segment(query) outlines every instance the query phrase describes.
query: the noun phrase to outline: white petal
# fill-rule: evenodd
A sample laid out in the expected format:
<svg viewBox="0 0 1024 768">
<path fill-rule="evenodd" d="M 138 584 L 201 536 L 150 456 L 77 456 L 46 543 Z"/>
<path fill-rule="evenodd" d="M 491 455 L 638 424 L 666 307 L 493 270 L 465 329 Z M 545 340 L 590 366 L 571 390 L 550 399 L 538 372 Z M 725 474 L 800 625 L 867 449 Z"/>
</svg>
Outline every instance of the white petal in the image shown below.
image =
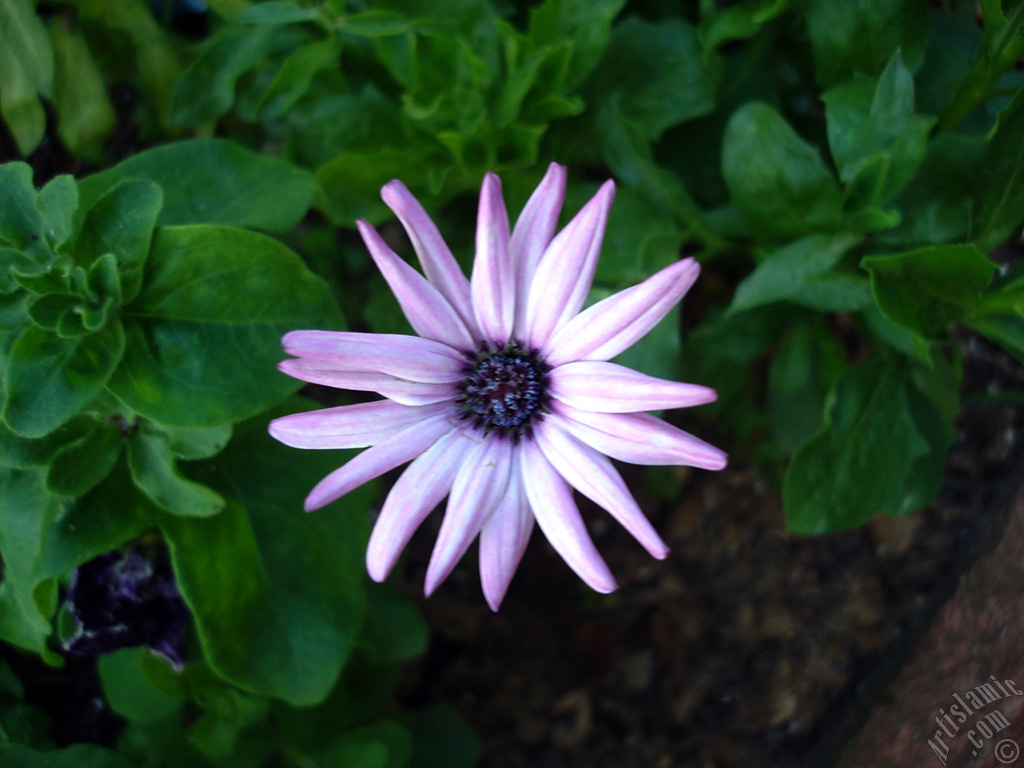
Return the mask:
<svg viewBox="0 0 1024 768">
<path fill-rule="evenodd" d="M 464 356 L 450 347 L 437 341 L 405 335 L 304 330 L 290 332 L 283 337 L 284 351 L 289 354 L 343 371 L 380 373 L 423 383 L 452 383 L 460 380 L 465 376 L 467 362 Z"/>
<path fill-rule="evenodd" d="M 549 542 L 575 573 L 594 590 L 603 593 L 614 591 L 618 585 L 594 545 L 572 497 L 572 491 L 533 440 L 524 440 L 517 446 L 523 482 L 530 505 L 537 522 Z"/>
<path fill-rule="evenodd" d="M 425 582 L 425 593 L 429 596 L 448 575 L 479 533 L 485 521 L 504 495 L 508 483 L 512 453 L 510 441 L 493 436 L 485 439 L 465 457 L 453 483 L 448 505 L 428 567 Z"/>
<path fill-rule="evenodd" d="M 456 311 L 440 292 L 426 279 L 391 250 L 372 226 L 364 220 L 358 220 L 357 227 L 371 255 L 391 289 L 414 330 L 422 337 L 443 343 L 455 349 L 468 352 L 475 348 L 474 340 Z"/>
<path fill-rule="evenodd" d="M 713 402 L 717 396 L 714 390 L 700 385 L 672 381 L 651 377 L 620 365 L 597 361 L 579 361 L 557 367 L 549 373 L 550 393 L 565 403 L 580 409 L 603 412 L 622 413 L 688 407 Z"/>
<path fill-rule="evenodd" d="M 466 455 L 476 443 L 466 438 L 466 433 L 460 429 L 454 429 L 443 436 L 412 462 L 395 483 L 387 497 L 372 531 L 366 556 L 368 574 L 376 581 L 383 581 L 389 574 L 414 533 L 430 513 L 450 491 L 454 478 Z"/>
<path fill-rule="evenodd" d="M 534 518 L 525 494 L 518 464 L 514 462 L 510 472 L 508 489 L 485 523 L 480 533 L 479 560 L 482 587 L 486 599 L 493 612 L 498 610 L 526 548 L 534 526 Z"/>
<path fill-rule="evenodd" d="M 656 558 L 662 559 L 667 556 L 669 549 L 645 516 L 629 491 L 621 476 L 606 457 L 577 440 L 562 428 L 557 419 L 546 419 L 535 432 L 537 441 L 544 454 L 558 472 L 576 489 L 609 512 L 614 518 Z"/>
<path fill-rule="evenodd" d="M 577 360 L 609 360 L 629 347 L 655 326 L 692 286 L 700 271 L 699 264 L 691 257 L 666 267 L 642 283 L 619 292 L 591 306 L 570 320 L 556 332 L 542 350 L 549 364 L 555 366 Z"/>
<path fill-rule="evenodd" d="M 518 218 L 511 236 L 509 250 L 516 273 L 516 328 L 524 328 L 528 293 L 537 265 L 553 238 L 564 199 L 566 183 L 566 168 L 551 162 L 542 181 L 535 190 Z"/>
<path fill-rule="evenodd" d="M 415 382 L 380 373 L 338 371 L 317 362 L 295 358 L 282 361 L 278 366 L 281 371 L 299 380 L 346 390 L 375 392 L 403 405 L 425 405 L 453 399 L 458 393 L 452 383 L 431 383 Z"/>
<path fill-rule="evenodd" d="M 452 412 L 452 407 L 446 404 L 411 407 L 385 400 L 321 409 L 282 417 L 269 422 L 269 432 L 274 438 L 291 447 L 310 449 L 345 449 L 365 447 L 379 443 L 412 425 L 417 424 L 429 417 Z"/>
<path fill-rule="evenodd" d="M 472 272 L 471 291 L 475 314 L 480 329 L 487 340 L 500 347 L 508 341 L 511 335 L 515 309 L 515 276 L 509 254 L 509 225 L 507 213 L 502 196 L 500 180 L 492 173 L 487 173 L 484 179 L 479 201 L 476 241 L 476 254 Z"/>
</svg>

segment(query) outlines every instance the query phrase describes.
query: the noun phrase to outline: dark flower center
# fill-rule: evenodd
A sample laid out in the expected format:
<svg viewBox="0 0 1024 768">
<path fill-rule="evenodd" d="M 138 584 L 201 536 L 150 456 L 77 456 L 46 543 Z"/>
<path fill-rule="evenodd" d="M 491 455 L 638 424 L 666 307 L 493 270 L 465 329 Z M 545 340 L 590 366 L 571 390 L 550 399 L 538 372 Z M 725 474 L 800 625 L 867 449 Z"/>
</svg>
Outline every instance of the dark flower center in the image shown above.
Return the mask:
<svg viewBox="0 0 1024 768">
<path fill-rule="evenodd" d="M 548 402 L 547 385 L 547 374 L 550 369 L 539 357 L 536 352 L 527 350 L 515 341 L 511 341 L 501 348 L 484 345 L 468 355 L 467 375 L 457 386 L 459 393 L 456 400 L 460 407 L 460 417 L 471 421 L 488 433 L 495 431 L 516 441 L 522 436 L 531 434 L 533 421 L 542 414 Z"/>
</svg>

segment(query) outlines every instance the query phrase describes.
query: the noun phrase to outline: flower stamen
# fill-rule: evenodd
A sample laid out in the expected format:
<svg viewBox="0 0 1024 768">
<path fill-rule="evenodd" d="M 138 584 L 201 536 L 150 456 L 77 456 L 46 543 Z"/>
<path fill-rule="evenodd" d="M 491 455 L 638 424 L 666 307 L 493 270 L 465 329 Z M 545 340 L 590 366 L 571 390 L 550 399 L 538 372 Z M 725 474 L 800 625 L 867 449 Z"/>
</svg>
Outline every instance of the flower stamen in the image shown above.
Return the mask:
<svg viewBox="0 0 1024 768">
<path fill-rule="evenodd" d="M 486 343 L 468 355 L 467 376 L 456 386 L 460 394 L 454 399 L 458 405 L 460 417 L 471 421 L 486 433 L 496 432 L 517 442 L 523 436 L 531 436 L 534 422 L 544 414 L 549 400 L 547 375 L 551 368 L 543 362 L 535 351 L 527 350 L 519 342 L 512 340 L 499 349 Z"/>
</svg>

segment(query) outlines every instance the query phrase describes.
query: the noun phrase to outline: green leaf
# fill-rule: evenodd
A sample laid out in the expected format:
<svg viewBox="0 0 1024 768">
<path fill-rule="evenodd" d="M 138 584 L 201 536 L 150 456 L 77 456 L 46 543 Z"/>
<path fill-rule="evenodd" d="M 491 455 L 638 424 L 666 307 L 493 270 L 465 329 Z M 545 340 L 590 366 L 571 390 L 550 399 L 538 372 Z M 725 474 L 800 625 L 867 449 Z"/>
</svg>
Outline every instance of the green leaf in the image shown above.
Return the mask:
<svg viewBox="0 0 1024 768">
<path fill-rule="evenodd" d="M 94 423 L 93 416 L 84 414 L 73 418 L 57 429 L 38 439 L 31 439 L 20 436 L 5 425 L 0 424 L 0 464 L 19 469 L 27 469 L 47 466 L 56 454 L 64 445 L 76 441 L 93 429 Z"/>
<path fill-rule="evenodd" d="M 208 39 L 201 53 L 180 77 L 173 94 L 171 122 L 181 127 L 197 127 L 217 119 L 227 113 L 234 102 L 236 82 L 242 75 L 262 62 L 273 44 L 276 27 L 271 24 L 252 27 L 224 27 Z"/>
<path fill-rule="evenodd" d="M 302 7 L 286 0 L 272 0 L 268 2 L 262 2 L 248 7 L 232 16 L 231 20 L 239 24 L 260 25 L 274 25 L 316 20 L 320 12 L 316 8 Z"/>
<path fill-rule="evenodd" d="M 80 263 L 90 265 L 105 254 L 112 254 L 117 266 L 118 284 L 115 292 L 112 279 L 105 279 L 105 292 L 96 291 L 102 295 L 116 295 L 116 301 L 131 301 L 141 288 L 144 266 L 163 201 L 163 194 L 160 187 L 151 181 L 137 179 L 116 183 L 89 206 L 75 243 L 75 254 Z"/>
<path fill-rule="evenodd" d="M 870 205 L 887 202 L 909 183 L 918 170 L 926 151 L 929 133 L 936 120 L 933 116 L 915 115 L 913 79 L 898 50 L 875 84 L 862 76 L 831 89 L 822 96 L 825 103 L 829 143 L 842 180 L 853 187 L 864 184 L 860 177 L 876 168 L 882 167 L 881 177 L 871 184 L 873 194 L 861 195 L 860 203 Z M 877 158 L 885 158 L 889 161 L 879 167 Z"/>
<path fill-rule="evenodd" d="M 169 666 L 169 662 L 156 657 L 146 648 L 125 648 L 99 658 L 97 665 L 106 701 L 114 712 L 134 722 L 149 723 L 165 720 L 179 711 L 185 703 L 184 695 L 171 695 L 155 685 L 146 674 L 145 667 L 152 657 L 158 664 Z"/>
<path fill-rule="evenodd" d="M 49 520 L 56 516 L 60 508 L 60 502 L 45 489 L 42 472 L 38 470 L 16 470 L 0 466 L 0 550 L 4 562 L 3 580 L 0 584 L 0 637 L 13 644 L 40 653 L 46 650 L 46 639 L 51 632 L 50 619 L 56 604 L 55 584 L 41 584 L 34 571 L 41 546 L 42 537 Z"/>
<path fill-rule="evenodd" d="M 300 455 L 268 437 L 265 418 L 241 424 L 228 448 L 214 460 L 221 472 L 218 488 L 229 499 L 227 508 L 217 516 L 203 519 L 163 516 L 160 523 L 169 543 L 180 590 L 192 611 L 205 656 L 217 674 L 245 690 L 275 696 L 298 706 L 315 704 L 327 696 L 353 646 L 361 622 L 364 597 L 361 584 L 368 523 L 365 511 L 373 486 L 352 493 L 341 502 L 309 516 L 301 513 L 302 499 L 312 485 L 341 461 L 331 452 L 307 452 Z"/>
<path fill-rule="evenodd" d="M 20 250 L 26 248 L 32 240 L 38 237 L 44 229 L 42 217 L 36 206 L 36 195 L 31 166 L 20 162 L 14 162 L 0 165 L 0 239 Z"/>
<path fill-rule="evenodd" d="M 830 0 L 809 0 L 806 5 L 806 19 L 817 70 L 817 82 L 827 85 L 848 80 L 858 71 L 873 76 L 881 72 L 897 50 L 901 51 L 911 70 L 916 70 L 922 62 L 929 31 L 927 8 L 918 0 L 845 0 L 841 3 Z"/>
<path fill-rule="evenodd" d="M 311 175 L 280 159 L 256 154 L 228 141 L 210 139 L 178 142 L 142 152 L 99 174 L 87 177 L 78 183 L 84 209 L 120 182 L 129 179 L 146 179 L 162 187 L 164 202 L 157 222 L 160 226 L 207 223 L 250 227 L 269 232 L 285 232 L 294 227 L 309 209 L 317 186 Z"/>
<path fill-rule="evenodd" d="M 728 312 L 733 313 L 749 310 L 759 306 L 785 300 L 801 303 L 802 295 L 806 288 L 833 269 L 840 261 L 861 239 L 856 235 L 846 233 L 831 235 L 809 235 L 776 250 L 759 263 L 755 270 L 738 285 Z"/>
<path fill-rule="evenodd" d="M 81 31 L 70 26 L 66 20 L 60 19 L 49 26 L 55 60 L 55 104 L 59 118 L 57 129 L 58 136 L 72 154 L 100 156 L 102 152 L 101 141 L 112 132 L 116 125 L 117 117 L 107 94 L 105 83 Z"/>
<path fill-rule="evenodd" d="M 588 81 L 587 90 L 595 103 L 617 97 L 622 117 L 635 127 L 642 137 L 650 141 L 656 139 L 670 126 L 711 113 L 715 104 L 715 93 L 722 70 L 716 58 L 708 58 L 703 54 L 695 29 L 681 20 L 674 19 L 655 23 L 629 18 L 614 29 L 604 57 Z"/>
<path fill-rule="evenodd" d="M 306 269 L 300 258 L 277 241 L 256 233 L 219 226 L 162 227 L 154 239 L 147 267 L 147 281 L 137 299 L 122 311 L 129 342 L 124 360 L 110 379 L 110 390 L 131 409 L 154 421 L 178 427 L 215 427 L 249 417 L 282 400 L 298 387 L 275 369 L 282 356 L 280 340 L 284 333 L 300 328 L 339 328 L 341 319 L 324 283 Z"/>
<path fill-rule="evenodd" d="M 966 319 L 964 323 L 974 330 L 988 337 L 996 343 L 1002 346 L 1024 364 L 1024 316 L 1008 314 L 1001 315 L 993 315 L 973 316 Z"/>
<path fill-rule="evenodd" d="M 1024 221 L 1024 89 L 1020 89 L 1006 108 L 1000 113 L 990 138 L 988 156 L 985 164 L 972 237 L 982 250 L 988 251 L 1021 234 L 1021 226 Z"/>
<path fill-rule="evenodd" d="M 547 0 L 530 9 L 528 37 L 536 47 L 555 46 L 571 40 L 572 48 L 572 61 L 566 84 L 567 88 L 574 88 L 582 82 L 598 63 L 608 44 L 613 20 L 625 4 L 625 0 Z"/>
<path fill-rule="evenodd" d="M 783 487 L 783 498 L 789 530 L 796 533 L 817 534 L 854 528 L 877 514 L 900 514 L 904 489 L 917 461 L 931 451 L 929 443 L 919 432 L 909 407 L 906 387 L 898 367 L 892 362 L 877 361 L 851 368 L 838 382 L 830 397 L 822 428 L 797 448 L 787 469 Z"/>
<path fill-rule="evenodd" d="M 142 422 L 129 440 L 129 465 L 134 482 L 151 500 L 164 510 L 173 514 L 189 517 L 205 517 L 217 514 L 223 510 L 225 502 L 222 496 L 211 489 L 185 478 L 176 466 L 176 456 L 171 452 L 169 436 L 148 422 Z"/>
<path fill-rule="evenodd" d="M 378 658 L 390 661 L 404 661 L 423 654 L 427 649 L 429 638 L 429 630 L 423 617 L 409 596 L 389 582 L 381 584 L 371 582 L 366 585 L 367 593 L 367 607 L 364 626 L 360 641 L 370 646 Z"/>
<path fill-rule="evenodd" d="M 74 227 L 74 217 L 78 204 L 78 193 L 77 184 L 73 176 L 65 174 L 54 177 L 40 190 L 36 198 L 36 204 L 42 220 L 42 231 L 52 252 L 56 253 L 71 238 Z"/>
<path fill-rule="evenodd" d="M 481 740 L 458 711 L 449 704 L 440 704 L 402 719 L 413 735 L 414 745 L 413 752 L 407 768 L 471 768 L 480 760 L 483 750 Z"/>
<path fill-rule="evenodd" d="M 362 37 L 379 37 L 396 35 L 404 33 L 413 27 L 414 23 L 411 19 L 402 14 L 386 10 L 371 10 L 343 17 L 338 20 L 338 26 L 340 30 L 346 33 Z"/>
<path fill-rule="evenodd" d="M 11 132 L 21 154 L 26 157 L 37 147 L 44 135 L 46 123 L 45 113 L 37 95 L 53 97 L 54 55 L 45 27 L 28 0 L 0 0 L 0 114 Z"/>
<path fill-rule="evenodd" d="M 120 427 L 108 419 L 99 420 L 93 419 L 93 428 L 74 441 L 65 444 L 54 456 L 47 474 L 47 486 L 53 494 L 68 497 L 79 497 L 105 478 L 112 470 L 120 454 L 122 440 Z"/>
<path fill-rule="evenodd" d="M 899 254 L 865 257 L 860 264 L 871 273 L 872 292 L 883 315 L 924 342 L 943 338 L 949 324 L 960 320 L 968 313 L 982 291 L 990 282 L 996 266 L 972 245 L 950 245 L 925 248 Z"/>
<path fill-rule="evenodd" d="M 825 165 L 816 149 L 801 139 L 774 109 L 764 103 L 747 103 L 735 112 L 728 122 L 723 141 L 722 171 L 734 205 L 760 236 L 768 238 L 787 239 L 815 231 L 837 229 L 841 221 L 842 198 L 837 182 Z"/>
<path fill-rule="evenodd" d="M 700 39 L 705 49 L 713 50 L 730 41 L 754 37 L 761 29 L 764 24 L 773 20 L 786 10 L 790 4 L 790 0 L 766 0 L 762 2 L 721 7 L 715 6 L 702 17 L 700 27 Z"/>
<path fill-rule="evenodd" d="M 39 751 L 23 745 L 7 743 L 0 745 L 0 762 L 6 768 L 136 768 L 135 764 L 123 756 L 106 748 L 89 744 L 74 744 L 66 748 L 43 751 Z"/>
<path fill-rule="evenodd" d="M 319 71 L 336 67 L 342 51 L 339 39 L 327 39 L 302 46 L 290 54 L 282 63 L 276 76 L 261 96 L 256 109 L 258 119 L 262 121 L 276 120 L 284 116 L 306 93 L 313 78 Z"/>
<path fill-rule="evenodd" d="M 16 432 L 26 437 L 40 437 L 57 428 L 85 406 L 104 386 L 125 351 L 125 335 L 119 322 L 113 320 L 97 333 L 75 338 L 63 338 L 37 327 L 30 327 L 13 343 L 6 371 L 6 400 L 3 416 L 5 422 Z"/>
<path fill-rule="evenodd" d="M 206 429 L 192 429 L 163 426 L 163 430 L 168 436 L 170 450 L 177 456 L 186 460 L 194 460 L 208 458 L 217 454 L 227 445 L 232 433 L 232 428 L 230 424 L 225 424 L 220 426 Z"/>
</svg>

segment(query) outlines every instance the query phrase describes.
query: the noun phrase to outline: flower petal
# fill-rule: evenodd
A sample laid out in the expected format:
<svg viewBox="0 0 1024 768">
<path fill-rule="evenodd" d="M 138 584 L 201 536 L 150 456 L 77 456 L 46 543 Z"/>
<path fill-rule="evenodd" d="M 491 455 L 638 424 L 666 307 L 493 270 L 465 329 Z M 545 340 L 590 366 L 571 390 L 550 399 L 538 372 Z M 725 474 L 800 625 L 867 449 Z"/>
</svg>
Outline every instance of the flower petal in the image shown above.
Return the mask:
<svg viewBox="0 0 1024 768">
<path fill-rule="evenodd" d="M 305 501 L 305 511 L 313 511 L 340 498 L 355 488 L 416 457 L 442 436 L 453 429 L 451 414 L 446 412 L 419 421 L 367 449 L 327 476 L 314 487 Z"/>
<path fill-rule="evenodd" d="M 553 547 L 577 575 L 597 592 L 606 593 L 614 591 L 618 585 L 594 545 L 572 497 L 572 491 L 533 440 L 524 440 L 518 446 L 522 477 L 527 497 L 538 524 Z"/>
<path fill-rule="evenodd" d="M 456 349 L 469 352 L 476 344 L 456 311 L 448 301 L 430 282 L 393 252 L 372 226 L 364 220 L 358 220 L 357 227 L 371 255 L 395 296 L 414 330 L 422 337 L 438 341 Z"/>
<path fill-rule="evenodd" d="M 476 237 L 476 250 L 471 281 L 471 293 L 477 323 L 486 340 L 502 347 L 510 339 L 515 311 L 515 283 L 513 266 L 509 256 L 509 222 L 502 195 L 500 181 L 494 173 L 487 173 L 484 178 L 479 201 Z"/>
<path fill-rule="evenodd" d="M 541 258 L 531 282 L 527 301 L 525 342 L 532 348 L 541 348 L 555 331 L 580 311 L 591 285 L 602 243 L 609 210 L 614 197 L 614 182 L 608 181 L 553 240 Z"/>
<path fill-rule="evenodd" d="M 409 237 L 426 276 L 449 302 L 466 324 L 471 333 L 477 336 L 469 283 L 436 226 L 424 209 L 400 180 L 393 180 L 382 188 L 381 195 L 384 201 L 400 220 Z"/>
<path fill-rule="evenodd" d="M 453 399 L 458 394 L 452 383 L 427 383 L 411 381 L 380 373 L 339 371 L 314 361 L 301 359 L 287 359 L 278 364 L 279 370 L 299 380 L 346 390 L 365 391 L 378 393 L 400 404 L 413 406 L 431 404 Z"/>
<path fill-rule="evenodd" d="M 662 559 L 667 556 L 669 549 L 643 513 L 628 489 L 620 474 L 606 457 L 576 439 L 563 429 L 555 419 L 546 419 L 535 432 L 537 442 L 545 456 L 561 476 L 580 492 L 605 509 L 655 558 Z"/>
<path fill-rule="evenodd" d="M 291 447 L 310 449 L 345 449 L 365 447 L 379 443 L 412 425 L 418 424 L 428 417 L 452 412 L 452 407 L 446 403 L 416 407 L 401 405 L 387 400 L 377 401 L 315 410 L 281 417 L 270 422 L 269 431 L 274 438 Z"/>
<path fill-rule="evenodd" d="M 414 533 L 430 513 L 450 491 L 456 474 L 466 455 L 477 443 L 467 438 L 463 430 L 454 429 L 443 436 L 412 462 L 399 478 L 388 494 L 371 534 L 366 557 L 368 573 L 377 582 L 385 580 Z"/>
<path fill-rule="evenodd" d="M 516 328 L 523 328 L 525 324 L 528 292 L 538 263 L 553 238 L 564 199 L 566 183 L 566 168 L 551 162 L 543 179 L 531 196 L 517 220 L 511 236 L 509 250 L 516 273 Z"/>
<path fill-rule="evenodd" d="M 717 397 L 715 390 L 699 385 L 666 380 L 649 376 L 613 363 L 596 361 L 579 361 L 559 366 L 549 373 L 550 393 L 566 403 L 579 409 L 602 412 L 622 413 L 687 407 L 713 402 Z"/>
<path fill-rule="evenodd" d="M 578 439 L 611 458 L 639 465 L 681 465 L 716 470 L 724 468 L 727 462 L 727 455 L 719 449 L 651 415 L 642 413 L 622 414 L 592 412 L 577 409 L 555 400 L 552 404 L 550 418 L 554 418 Z"/>
<path fill-rule="evenodd" d="M 448 575 L 479 533 L 484 523 L 504 495 L 508 484 L 512 453 L 510 441 L 496 437 L 483 439 L 463 460 L 453 483 L 446 512 L 429 562 L 425 579 L 425 593 L 428 597 Z"/>
<path fill-rule="evenodd" d="M 548 363 L 554 367 L 576 360 L 609 360 L 631 346 L 657 324 L 691 287 L 699 274 L 700 268 L 695 259 L 688 258 L 666 267 L 642 283 L 623 290 L 593 305 L 571 319 L 554 334 L 542 350 Z"/>
<path fill-rule="evenodd" d="M 534 518 L 524 491 L 519 464 L 514 462 L 510 470 L 508 489 L 480 531 L 479 560 L 481 582 L 485 598 L 493 611 L 498 610 L 526 548 L 534 526 Z"/>
<path fill-rule="evenodd" d="M 449 346 L 433 340 L 404 335 L 305 330 L 290 332 L 283 337 L 283 345 L 286 353 L 345 371 L 380 373 L 424 383 L 450 383 L 458 381 L 465 376 L 466 358 Z"/>
</svg>

